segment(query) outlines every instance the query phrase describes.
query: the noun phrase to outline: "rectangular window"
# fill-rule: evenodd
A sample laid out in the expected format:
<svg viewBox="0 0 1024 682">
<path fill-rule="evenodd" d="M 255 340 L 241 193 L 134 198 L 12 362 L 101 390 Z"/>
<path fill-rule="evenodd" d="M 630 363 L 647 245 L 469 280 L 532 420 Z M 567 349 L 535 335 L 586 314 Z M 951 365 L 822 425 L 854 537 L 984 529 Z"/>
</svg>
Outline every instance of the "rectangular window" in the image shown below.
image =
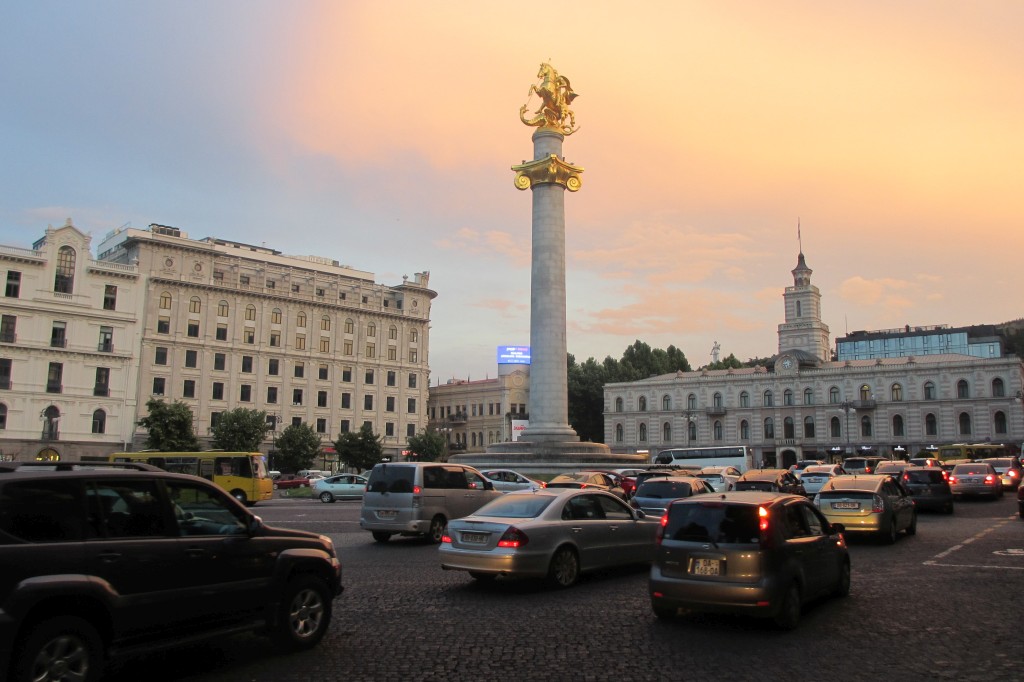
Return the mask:
<svg viewBox="0 0 1024 682">
<path fill-rule="evenodd" d="M 269 345 L 272 347 L 280 347 L 280 332 L 271 332 L 270 334 Z"/>
<path fill-rule="evenodd" d="M 296 362 L 294 366 L 294 378 L 304 378 L 304 363 L 300 362 Z"/>
<path fill-rule="evenodd" d="M 408 377 L 408 388 L 417 388 L 417 374 L 411 372 Z"/>
<path fill-rule="evenodd" d="M 268 360 L 268 374 L 274 376 L 279 375 L 279 359 L 273 358 Z"/>
<path fill-rule="evenodd" d="M 323 408 L 327 408 L 327 391 L 318 391 L 317 400 L 317 406 Z"/>
<path fill-rule="evenodd" d="M 185 355 L 185 368 L 196 368 L 198 365 L 198 354 L 196 350 L 186 350 Z"/>
<path fill-rule="evenodd" d="M 353 355 L 353 341 L 347 340 L 343 342 L 343 355 L 349 356 Z"/>
<path fill-rule="evenodd" d="M 62 321 L 55 321 L 52 326 L 51 333 L 51 339 L 50 346 L 62 348 L 66 346 L 66 323 Z"/>
<path fill-rule="evenodd" d="M 212 386 L 212 399 L 217 400 L 223 400 L 224 392 L 224 384 L 221 382 L 214 382 Z"/>
<path fill-rule="evenodd" d="M 326 423 L 327 423 L 325 418 L 316 418 L 316 432 L 319 434 L 326 434 Z"/>
<path fill-rule="evenodd" d="M 328 365 L 322 364 L 318 366 L 318 380 L 328 380 L 329 376 L 329 372 Z"/>
<path fill-rule="evenodd" d="M 390 422 L 386 422 L 385 427 L 385 433 L 386 437 L 394 437 L 394 423 Z"/>
<path fill-rule="evenodd" d="M 5 294 L 6 297 L 15 298 L 20 298 L 20 293 L 21 273 L 17 271 L 8 271 L 7 276 Z"/>
<path fill-rule="evenodd" d="M 300 285 L 298 284 L 292 284 L 291 289 L 292 293 L 300 293 L 301 289 Z"/>
<path fill-rule="evenodd" d="M 292 417 L 291 422 L 292 422 L 292 426 L 296 427 L 300 427 L 302 425 L 303 421 L 302 422 L 302 417 Z"/>
<path fill-rule="evenodd" d="M 372 385 L 374 382 L 374 370 L 368 369 L 365 374 L 365 384 Z"/>
<path fill-rule="evenodd" d="M 163 396 L 165 393 L 165 387 L 166 379 L 163 377 L 155 377 L 153 380 L 152 390 L 152 394 L 156 396 Z"/>
<path fill-rule="evenodd" d="M 364 410 L 373 410 L 373 394 L 364 394 Z"/>
<path fill-rule="evenodd" d="M 241 384 L 240 387 L 240 394 L 239 398 L 240 402 L 251 402 L 252 386 L 248 384 Z"/>
<path fill-rule="evenodd" d="M 215 353 L 214 358 L 214 370 L 221 371 L 225 370 L 226 364 L 226 355 L 222 353 Z"/>
<path fill-rule="evenodd" d="M 4 358 L 0 360 L 0 389 L 11 389 L 12 365 L 12 360 Z"/>
<path fill-rule="evenodd" d="M 275 287 L 275 282 L 272 280 L 267 280 L 266 283 L 266 288 L 270 289 L 274 289 Z"/>
<path fill-rule="evenodd" d="M 195 381 L 190 379 L 183 380 L 183 389 L 182 393 L 184 398 L 195 398 Z"/>
<path fill-rule="evenodd" d="M 168 349 L 165 347 L 156 347 L 155 352 L 154 364 L 158 365 L 167 365 L 168 353 Z"/>
<path fill-rule="evenodd" d="M 157 325 L 157 334 L 170 334 L 170 318 L 166 317 L 159 317 Z"/>
<path fill-rule="evenodd" d="M 267 392 L 266 401 L 269 404 L 276 404 L 278 399 L 278 391 L 277 387 L 272 386 L 267 388 Z"/>
<path fill-rule="evenodd" d="M 227 317 L 229 314 L 229 304 L 225 301 L 221 301 L 218 305 L 218 310 L 217 315 L 220 317 Z"/>
<path fill-rule="evenodd" d="M 241 362 L 241 371 L 244 373 L 252 373 L 253 369 L 253 356 L 243 356 Z"/>
<path fill-rule="evenodd" d="M 117 287 L 114 285 L 105 285 L 103 304 L 103 310 L 116 310 Z"/>
<path fill-rule="evenodd" d="M 303 399 L 303 389 L 293 389 L 293 397 L 292 402 L 294 406 L 302 405 Z"/>
<path fill-rule="evenodd" d="M 109 385 L 110 369 L 105 367 L 97 367 L 95 375 L 94 392 L 94 396 L 105 397 L 109 397 Z"/>
<path fill-rule="evenodd" d="M 255 344 L 255 330 L 250 328 L 246 328 L 243 332 L 243 342 L 250 345 Z"/>
<path fill-rule="evenodd" d="M 330 339 L 325 337 L 321 337 L 319 343 L 319 349 L 321 353 L 326 353 L 330 352 Z"/>
<path fill-rule="evenodd" d="M 393 347 L 388 347 L 388 360 L 393 361 L 397 360 L 397 348 Z"/>
<path fill-rule="evenodd" d="M 410 349 L 409 354 L 409 362 L 414 363 L 418 363 L 418 354 L 416 349 Z"/>
<path fill-rule="evenodd" d="M 17 317 L 14 315 L 5 315 L 0 316 L 0 342 L 7 343 L 14 343 L 16 340 L 16 329 Z"/>
<path fill-rule="evenodd" d="M 386 403 L 385 412 L 395 412 L 395 396 L 386 396 Z"/>
<path fill-rule="evenodd" d="M 340 433 L 348 433 L 350 430 L 350 421 L 346 419 L 340 421 L 339 429 Z"/>
<path fill-rule="evenodd" d="M 256 321 L 256 309 L 254 305 L 250 305 L 246 307 L 245 318 L 246 321 Z"/>
<path fill-rule="evenodd" d="M 250 277 L 245 275 L 240 275 L 240 279 L 239 280 L 240 284 L 244 286 L 248 286 L 250 283 Z"/>
<path fill-rule="evenodd" d="M 410 414 L 416 414 L 416 398 L 407 398 L 407 412 Z"/>
<path fill-rule="evenodd" d="M 222 324 L 218 324 L 216 329 L 215 336 L 216 340 L 221 341 L 227 341 L 227 325 Z"/>
<path fill-rule="evenodd" d="M 341 393 L 341 409 L 351 409 L 351 393 Z"/>
<path fill-rule="evenodd" d="M 411 438 L 415 436 L 415 425 L 413 424 L 407 424 L 407 431 L 406 436 L 407 438 Z"/>
<path fill-rule="evenodd" d="M 350 383 L 352 380 L 352 367 L 343 367 L 342 372 L 342 382 Z"/>
<path fill-rule="evenodd" d="M 272 324 L 280 324 L 282 320 L 282 314 L 280 309 L 276 308 L 272 310 L 271 319 Z"/>
<path fill-rule="evenodd" d="M 375 358 L 375 344 L 366 344 L 366 348 L 365 357 L 368 358 Z"/>
<path fill-rule="evenodd" d="M 305 342 L 306 340 L 304 335 L 296 335 L 295 344 L 295 350 L 305 350 Z"/>
<path fill-rule="evenodd" d="M 396 371 L 387 371 L 386 385 L 393 388 L 396 384 Z"/>
<path fill-rule="evenodd" d="M 113 327 L 101 326 L 100 329 L 98 343 L 98 351 L 101 352 L 111 353 L 114 349 L 113 342 Z"/>
<path fill-rule="evenodd" d="M 199 322 L 194 320 L 189 320 L 187 328 L 187 336 L 194 338 L 198 338 L 200 333 L 199 332 Z"/>
<path fill-rule="evenodd" d="M 222 413 L 220 412 L 210 412 L 210 427 L 215 428 L 219 423 L 220 418 Z"/>
</svg>

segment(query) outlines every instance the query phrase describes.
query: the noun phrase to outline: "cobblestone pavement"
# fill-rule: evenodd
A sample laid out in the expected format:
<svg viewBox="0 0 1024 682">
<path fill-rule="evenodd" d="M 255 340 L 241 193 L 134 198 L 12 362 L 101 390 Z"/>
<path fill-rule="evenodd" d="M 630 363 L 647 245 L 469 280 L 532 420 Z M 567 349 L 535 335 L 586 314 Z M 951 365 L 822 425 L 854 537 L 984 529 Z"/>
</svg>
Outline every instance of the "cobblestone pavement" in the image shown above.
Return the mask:
<svg viewBox="0 0 1024 682">
<path fill-rule="evenodd" d="M 1001 502 L 959 502 L 955 516 L 921 515 L 917 536 L 901 538 L 894 547 L 863 541 L 851 543 L 854 572 L 851 597 L 809 605 L 796 632 L 778 632 L 764 621 L 722 616 L 691 616 L 664 623 L 652 615 L 646 593 L 647 567 L 594 574 L 569 590 L 553 590 L 533 581 L 501 581 L 480 585 L 463 573 L 440 570 L 435 547 L 416 539 L 394 539 L 386 544 L 375 543 L 357 525 L 358 502 L 327 505 L 306 501 L 276 501 L 258 509 L 268 523 L 325 532 L 333 538 L 343 559 L 345 592 L 335 603 L 334 621 L 324 642 L 310 653 L 276 656 L 261 637 L 241 636 L 124 661 L 112 670 L 109 680 L 188 680 L 198 682 L 244 682 L 322 679 L 359 681 L 646 680 L 960 680 L 1023 680 L 1021 629 L 1024 616 L 1024 522 L 1015 517 L 1015 502 L 1007 495 Z"/>
</svg>

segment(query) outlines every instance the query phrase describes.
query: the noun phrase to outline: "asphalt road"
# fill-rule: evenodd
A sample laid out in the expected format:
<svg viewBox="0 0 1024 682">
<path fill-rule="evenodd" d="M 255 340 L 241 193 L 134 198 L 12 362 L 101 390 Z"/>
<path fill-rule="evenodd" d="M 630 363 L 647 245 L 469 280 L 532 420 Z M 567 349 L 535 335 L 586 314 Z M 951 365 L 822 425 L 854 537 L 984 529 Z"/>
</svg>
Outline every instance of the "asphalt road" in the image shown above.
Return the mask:
<svg viewBox="0 0 1024 682">
<path fill-rule="evenodd" d="M 379 544 L 358 527 L 359 502 L 321 503 L 315 500 L 274 500 L 254 508 L 267 523 L 329 534 L 338 548 L 344 567 L 345 593 L 335 601 L 332 627 L 319 648 L 296 655 L 274 655 L 263 638 L 246 635 L 129 660 L 114 666 L 108 680 L 177 680 L 235 682 L 309 680 L 585 680 L 987 680 L 1024 680 L 1024 520 L 1017 519 L 1015 497 L 1007 494 L 1001 501 L 958 501 L 954 516 L 920 515 L 917 535 L 887 546 L 865 541 L 851 542 L 853 585 L 850 597 L 808 605 L 798 630 L 783 633 L 758 620 L 721 616 L 691 616 L 664 623 L 653 616 L 646 593 L 647 567 L 594 574 L 569 590 L 552 590 L 535 581 L 502 581 L 480 585 L 462 573 L 441 571 L 434 546 L 412 538 Z"/>
</svg>

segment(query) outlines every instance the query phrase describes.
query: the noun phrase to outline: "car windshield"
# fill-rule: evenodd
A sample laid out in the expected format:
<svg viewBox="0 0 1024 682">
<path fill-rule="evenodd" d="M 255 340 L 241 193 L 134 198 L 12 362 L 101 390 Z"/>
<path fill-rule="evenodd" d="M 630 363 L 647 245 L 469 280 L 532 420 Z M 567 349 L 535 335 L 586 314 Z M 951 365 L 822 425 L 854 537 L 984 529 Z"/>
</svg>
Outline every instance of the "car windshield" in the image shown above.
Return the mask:
<svg viewBox="0 0 1024 682">
<path fill-rule="evenodd" d="M 665 538 L 678 541 L 693 541 L 704 542 L 753 544 L 759 542 L 759 528 L 757 507 L 750 505 L 735 505 L 719 503 L 676 503 L 669 508 L 665 531 Z"/>
<path fill-rule="evenodd" d="M 375 493 L 412 493 L 414 477 L 416 469 L 411 466 L 395 466 L 379 465 L 374 467 L 370 475 L 368 486 L 369 491 Z"/>
<path fill-rule="evenodd" d="M 689 482 L 674 481 L 666 480 L 655 480 L 643 484 L 637 491 L 635 496 L 642 498 L 667 499 L 673 499 L 691 496 L 692 490 Z"/>
<path fill-rule="evenodd" d="M 702 473 L 697 476 L 702 479 L 721 482 L 725 479 L 721 474 L 708 474 Z"/>
<path fill-rule="evenodd" d="M 585 483 L 589 481 L 591 475 L 585 474 L 563 474 L 554 477 L 550 482 L 549 485 L 563 483 Z"/>
<path fill-rule="evenodd" d="M 548 507 L 555 498 L 550 496 L 538 496 L 512 493 L 494 500 L 485 505 L 475 512 L 474 516 L 512 518 L 536 518 Z"/>
<path fill-rule="evenodd" d="M 808 466 L 804 471 L 804 476 L 816 474 L 822 474 L 827 475 L 833 473 L 832 467 L 822 466 Z"/>
</svg>

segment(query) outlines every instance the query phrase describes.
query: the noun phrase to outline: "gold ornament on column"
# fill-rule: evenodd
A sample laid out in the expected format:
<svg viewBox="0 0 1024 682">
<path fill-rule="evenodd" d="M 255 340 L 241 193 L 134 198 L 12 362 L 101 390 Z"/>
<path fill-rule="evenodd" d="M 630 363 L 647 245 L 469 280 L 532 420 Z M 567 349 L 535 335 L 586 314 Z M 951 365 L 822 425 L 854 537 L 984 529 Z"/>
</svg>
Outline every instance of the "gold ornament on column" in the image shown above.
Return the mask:
<svg viewBox="0 0 1024 682">
<path fill-rule="evenodd" d="M 541 64 L 537 76 L 541 83 L 531 85 L 527 96 L 538 95 L 541 99 L 541 105 L 535 110 L 533 118 L 526 119 L 528 104 L 521 105 L 520 114 L 522 122 L 528 126 L 554 129 L 567 137 L 578 130 L 573 113 L 569 106 L 578 95 L 572 89 L 568 78 L 561 75 L 547 62 Z"/>
</svg>

